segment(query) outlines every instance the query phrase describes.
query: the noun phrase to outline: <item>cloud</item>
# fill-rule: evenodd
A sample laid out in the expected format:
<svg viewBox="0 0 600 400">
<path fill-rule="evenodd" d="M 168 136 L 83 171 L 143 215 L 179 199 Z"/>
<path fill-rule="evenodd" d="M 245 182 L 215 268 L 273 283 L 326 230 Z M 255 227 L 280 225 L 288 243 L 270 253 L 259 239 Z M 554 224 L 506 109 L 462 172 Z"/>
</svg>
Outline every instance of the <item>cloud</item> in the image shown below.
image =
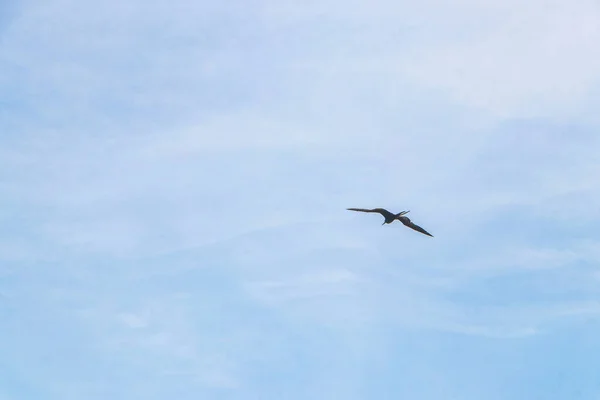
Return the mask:
<svg viewBox="0 0 600 400">
<path fill-rule="evenodd" d="M 322 66 L 340 73 L 353 71 L 374 72 L 396 78 L 388 80 L 388 85 L 394 86 L 398 80 L 420 84 L 420 91 L 433 90 L 438 96 L 446 96 L 476 112 L 487 114 L 496 118 L 533 117 L 557 118 L 581 115 L 582 109 L 597 86 L 599 80 L 596 43 L 600 34 L 599 29 L 600 10 L 594 1 L 579 2 L 575 5 L 558 2 L 487 2 L 458 1 L 452 2 L 430 1 L 412 5 L 381 1 L 369 7 L 356 3 L 342 4 L 332 1 L 300 7 L 296 2 L 285 2 L 271 9 L 273 14 L 287 22 L 286 17 L 301 21 L 325 19 L 352 27 L 350 36 L 354 40 L 341 43 Z M 360 47 L 368 39 L 370 46 Z"/>
<path fill-rule="evenodd" d="M 587 343 L 574 330 L 597 333 L 598 293 L 597 123 L 589 111 L 597 108 L 596 8 L 590 1 L 575 4 L 474 1 L 403 3 L 265 1 L 229 4 L 113 2 L 97 4 L 59 0 L 22 4 L 1 28 L 0 87 L 6 107 L 0 122 L 0 243 L 3 328 L 0 366 L 16 386 L 36 388 L 30 398 L 308 398 L 439 397 L 438 389 L 457 398 L 488 398 L 496 385 L 521 388 L 509 366 L 543 359 L 525 370 L 546 372 L 557 347 L 583 350 Z M 436 236 L 431 240 L 396 223 L 382 227 L 380 216 L 349 213 L 346 207 L 384 207 L 394 210 L 411 209 L 411 218 Z M 551 398 L 557 394 L 544 384 L 522 389 L 524 398 Z M 10 387 L 7 394 L 26 399 L 21 389 Z M 438 382 L 433 390 L 409 382 Z"/>
<path fill-rule="evenodd" d="M 446 89 L 453 97 L 465 104 L 504 116 L 546 117 L 576 114 L 592 88 L 598 85 L 597 48 L 593 45 L 600 35 L 597 24 L 600 20 L 600 10 L 594 2 L 584 1 L 575 6 L 557 2 L 535 2 L 525 5 L 506 1 L 502 6 L 492 8 L 472 6 L 464 10 L 462 17 L 486 22 L 462 40 L 430 47 L 406 68 L 407 73 L 426 84 Z"/>
</svg>

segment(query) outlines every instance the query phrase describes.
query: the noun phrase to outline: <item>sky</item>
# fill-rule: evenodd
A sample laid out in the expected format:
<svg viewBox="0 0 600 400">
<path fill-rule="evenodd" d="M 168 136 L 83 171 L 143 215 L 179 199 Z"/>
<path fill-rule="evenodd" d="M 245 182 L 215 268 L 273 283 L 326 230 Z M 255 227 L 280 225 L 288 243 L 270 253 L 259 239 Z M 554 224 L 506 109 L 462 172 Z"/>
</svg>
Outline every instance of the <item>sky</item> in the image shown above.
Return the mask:
<svg viewBox="0 0 600 400">
<path fill-rule="evenodd" d="M 172 1 L 0 0 L 0 400 L 241 399 L 600 400 L 600 232 L 600 116 L 600 5 L 597 1 L 511 0 L 396 1 L 286 0 Z M 383 226 L 381 215 L 349 212 L 346 207 L 410 210 L 409 217 L 434 235 L 432 239 L 395 223 Z"/>
</svg>

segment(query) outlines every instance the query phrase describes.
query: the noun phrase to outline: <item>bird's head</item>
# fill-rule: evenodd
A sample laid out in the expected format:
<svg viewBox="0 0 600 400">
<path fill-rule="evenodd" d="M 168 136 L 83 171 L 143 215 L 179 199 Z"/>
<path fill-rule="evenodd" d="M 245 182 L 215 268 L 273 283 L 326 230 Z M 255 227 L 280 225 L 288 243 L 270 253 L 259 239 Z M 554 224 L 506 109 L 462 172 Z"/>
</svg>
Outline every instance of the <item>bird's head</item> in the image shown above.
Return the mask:
<svg viewBox="0 0 600 400">
<path fill-rule="evenodd" d="M 407 211 L 403 211 L 397 214 L 397 216 L 401 216 L 406 214 L 411 211 L 409 210 Z"/>
</svg>

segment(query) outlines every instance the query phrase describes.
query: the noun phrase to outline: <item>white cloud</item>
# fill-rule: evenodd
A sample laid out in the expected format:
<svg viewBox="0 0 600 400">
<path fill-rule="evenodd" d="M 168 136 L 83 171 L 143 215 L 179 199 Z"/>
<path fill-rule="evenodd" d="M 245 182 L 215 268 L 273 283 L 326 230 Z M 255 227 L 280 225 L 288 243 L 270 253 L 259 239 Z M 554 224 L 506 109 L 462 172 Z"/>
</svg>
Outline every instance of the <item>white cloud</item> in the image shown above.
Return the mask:
<svg viewBox="0 0 600 400">
<path fill-rule="evenodd" d="M 274 281 L 252 282 L 246 283 L 249 293 L 261 300 L 268 302 L 294 301 L 322 296 L 336 296 L 348 294 L 354 295 L 357 289 L 356 286 L 360 286 L 360 278 L 354 273 L 350 271 L 341 269 L 343 270 L 322 270 L 291 277 L 286 280 Z"/>
<path fill-rule="evenodd" d="M 326 21 L 332 26 L 344 26 L 347 40 L 340 40 L 329 54 L 313 60 L 300 60 L 332 74 L 357 77 L 356 71 L 365 72 L 374 83 L 373 73 L 386 76 L 389 97 L 399 81 L 420 84 L 421 94 L 432 89 L 437 96 L 447 97 L 471 109 L 474 118 L 479 112 L 496 118 L 525 117 L 566 118 L 581 115 L 589 98 L 600 82 L 600 54 L 596 44 L 600 38 L 600 9 L 595 1 L 587 0 L 570 3 L 559 1 L 457 1 L 449 2 L 435 0 L 411 4 L 383 1 L 366 4 L 358 2 L 343 3 L 332 1 L 307 4 L 291 1 L 268 5 L 267 14 L 283 28 L 290 24 L 311 21 Z M 327 38 L 337 37 L 334 27 L 324 31 Z"/>
<path fill-rule="evenodd" d="M 580 1 L 576 3 L 537 1 L 533 2 L 504 2 L 500 10 L 499 2 L 490 3 L 490 9 L 479 6 L 463 10 L 462 20 L 467 18 L 479 21 L 493 11 L 496 17 L 472 32 L 463 40 L 450 43 L 446 41 L 424 48 L 416 59 L 408 61 L 403 70 L 412 77 L 422 82 L 445 90 L 462 103 L 494 113 L 502 117 L 527 116 L 542 116 L 547 117 L 577 115 L 581 106 L 593 88 L 597 88 L 600 81 L 600 51 L 596 45 L 600 38 L 600 9 L 594 1 Z"/>
</svg>

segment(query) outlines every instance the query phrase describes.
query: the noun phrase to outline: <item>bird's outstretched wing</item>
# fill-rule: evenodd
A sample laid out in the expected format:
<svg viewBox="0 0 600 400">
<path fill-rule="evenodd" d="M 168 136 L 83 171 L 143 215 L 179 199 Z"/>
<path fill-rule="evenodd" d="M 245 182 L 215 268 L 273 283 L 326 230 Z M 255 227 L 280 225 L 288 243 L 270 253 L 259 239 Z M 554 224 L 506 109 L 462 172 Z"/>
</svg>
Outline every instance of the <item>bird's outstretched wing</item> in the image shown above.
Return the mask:
<svg viewBox="0 0 600 400">
<path fill-rule="evenodd" d="M 411 222 L 409 218 L 405 217 L 404 217 L 399 220 L 404 224 L 404 225 L 414 230 L 429 236 L 434 237 L 424 229 L 421 227 Z"/>
<path fill-rule="evenodd" d="M 357 211 L 371 213 L 378 213 L 384 216 L 385 217 L 392 217 L 395 215 L 390 212 L 389 211 L 382 208 L 367 209 L 357 208 L 347 208 L 347 210 Z"/>
</svg>

